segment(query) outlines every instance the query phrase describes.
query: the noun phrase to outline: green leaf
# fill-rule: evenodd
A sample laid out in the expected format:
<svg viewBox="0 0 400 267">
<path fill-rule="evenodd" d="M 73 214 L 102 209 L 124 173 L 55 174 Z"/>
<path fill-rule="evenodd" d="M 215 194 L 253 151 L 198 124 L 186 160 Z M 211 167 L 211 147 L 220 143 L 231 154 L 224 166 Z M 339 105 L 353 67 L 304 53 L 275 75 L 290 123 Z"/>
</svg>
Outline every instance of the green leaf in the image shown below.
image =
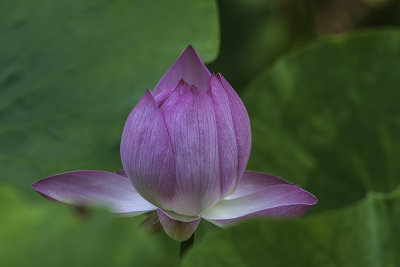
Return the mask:
<svg viewBox="0 0 400 267">
<path fill-rule="evenodd" d="M 244 92 L 244 101 L 250 115 L 252 126 L 253 147 L 248 168 L 272 173 L 299 184 L 317 196 L 320 200 L 314 211 L 320 211 L 343 206 L 363 198 L 368 190 L 387 192 L 393 190 L 400 182 L 400 107 L 399 103 L 400 95 L 400 32 L 388 30 L 380 32 L 365 32 L 323 39 L 299 50 L 278 61 L 271 69 L 263 72 Z"/>
<path fill-rule="evenodd" d="M 400 111 L 399 107 L 400 31 L 364 32 L 323 39 L 299 50 L 278 61 L 271 69 L 264 71 L 244 93 L 244 100 L 251 118 L 253 133 L 253 147 L 249 168 L 274 173 L 299 184 L 317 196 L 320 202 L 312 209 L 315 213 L 296 220 L 271 220 L 261 219 L 244 223 L 225 229 L 211 232 L 198 242 L 185 258 L 183 266 L 392 266 L 399 266 L 400 208 Z M 330 210 L 319 213 L 314 211 Z"/>
<path fill-rule="evenodd" d="M 179 244 L 165 235 L 150 236 L 145 232 L 137 228 L 142 217 L 132 218 L 117 218 L 113 215 L 103 210 L 89 210 L 85 217 L 80 216 L 70 207 L 58 205 L 44 201 L 40 203 L 28 203 L 7 186 L 0 188 L 0 211 L 2 215 L 0 222 L 0 266 L 20 266 L 100 266 L 173 266 L 177 263 L 179 251 Z"/>
<path fill-rule="evenodd" d="M 247 222 L 233 227 L 209 234 L 194 246 L 185 258 L 183 266 L 322 266 L 398 266 L 400 262 L 400 246 L 398 240 L 400 233 L 400 187 L 390 194 L 378 193 L 370 194 L 362 201 L 352 206 L 334 212 L 324 213 L 295 220 L 259 220 Z"/>
<path fill-rule="evenodd" d="M 0 15 L 0 163 L 1 171 L 0 180 L 30 191 L 29 184 L 38 178 L 65 171 L 81 169 L 95 169 L 114 170 L 120 168 L 119 149 L 120 136 L 126 117 L 147 88 L 152 88 L 185 47 L 189 44 L 193 44 L 203 59 L 209 62 L 216 57 L 218 45 L 218 22 L 216 4 L 213 0 L 186 1 L 182 0 L 172 1 L 108 0 L 62 0 L 58 1 L 42 0 L 35 1 L 21 0 L 9 0 L 1 2 Z"/>
</svg>

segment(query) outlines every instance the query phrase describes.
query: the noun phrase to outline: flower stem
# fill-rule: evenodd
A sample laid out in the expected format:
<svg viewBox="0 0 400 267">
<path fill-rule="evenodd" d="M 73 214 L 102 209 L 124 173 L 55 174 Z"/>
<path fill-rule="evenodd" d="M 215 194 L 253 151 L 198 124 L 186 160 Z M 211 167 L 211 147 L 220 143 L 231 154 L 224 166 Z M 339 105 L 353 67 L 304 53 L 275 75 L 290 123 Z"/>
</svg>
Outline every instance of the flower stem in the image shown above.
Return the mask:
<svg viewBox="0 0 400 267">
<path fill-rule="evenodd" d="M 191 237 L 187 240 L 180 243 L 180 253 L 179 255 L 180 259 L 182 258 L 187 251 L 188 250 L 193 246 L 194 242 L 194 232 Z"/>
</svg>

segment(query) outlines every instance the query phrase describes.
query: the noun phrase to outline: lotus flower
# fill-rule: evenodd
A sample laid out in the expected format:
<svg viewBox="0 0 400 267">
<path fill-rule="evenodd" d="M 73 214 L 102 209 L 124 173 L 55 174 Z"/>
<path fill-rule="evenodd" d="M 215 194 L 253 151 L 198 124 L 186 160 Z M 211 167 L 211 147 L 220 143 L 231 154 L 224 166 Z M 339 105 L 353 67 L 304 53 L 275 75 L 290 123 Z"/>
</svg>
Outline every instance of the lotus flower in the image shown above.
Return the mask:
<svg viewBox="0 0 400 267">
<path fill-rule="evenodd" d="M 246 218 L 259 216 L 274 217 L 295 217 L 304 213 L 317 202 L 315 197 L 301 188 L 275 176 L 259 172 L 245 171 L 251 148 L 251 132 L 249 118 L 245 107 L 238 95 L 221 74 L 211 74 L 192 47 L 188 46 L 158 83 L 152 92 L 148 89 L 129 115 L 123 131 L 120 148 L 123 170 L 114 173 L 94 170 L 75 171 L 54 175 L 35 182 L 32 187 L 42 195 L 50 199 L 74 205 L 100 204 L 109 207 L 112 212 L 134 216 L 155 210 L 162 226 L 167 234 L 172 238 L 179 241 L 187 240 L 194 232 L 202 218 L 222 227 Z"/>
</svg>

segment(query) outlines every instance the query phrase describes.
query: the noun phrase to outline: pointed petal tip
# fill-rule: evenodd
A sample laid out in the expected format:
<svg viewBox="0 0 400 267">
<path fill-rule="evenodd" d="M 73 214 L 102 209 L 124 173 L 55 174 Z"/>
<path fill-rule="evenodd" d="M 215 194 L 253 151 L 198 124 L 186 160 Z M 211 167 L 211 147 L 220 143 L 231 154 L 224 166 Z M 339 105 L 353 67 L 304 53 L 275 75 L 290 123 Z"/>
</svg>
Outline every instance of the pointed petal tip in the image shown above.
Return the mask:
<svg viewBox="0 0 400 267">
<path fill-rule="evenodd" d="M 35 190 L 36 192 L 37 190 L 37 183 L 41 180 L 37 181 L 31 184 L 31 188 Z"/>
<path fill-rule="evenodd" d="M 196 85 L 200 90 L 207 91 L 208 80 L 210 75 L 209 71 L 192 45 L 188 45 L 183 51 L 172 65 L 160 80 L 155 87 L 153 91 L 154 95 L 157 95 L 168 88 L 173 84 L 183 78 L 187 83 Z"/>
<path fill-rule="evenodd" d="M 225 79 L 221 73 L 219 71 L 216 75 L 215 73 L 216 78 L 222 83 L 222 79 Z"/>
<path fill-rule="evenodd" d="M 219 80 L 218 75 L 218 74 L 211 73 L 211 77 L 210 80 Z"/>
<path fill-rule="evenodd" d="M 183 52 L 187 52 L 185 51 L 190 52 L 196 52 L 196 51 L 192 45 L 190 43 L 183 51 Z"/>
<path fill-rule="evenodd" d="M 31 184 L 32 189 L 36 191 L 39 195 L 45 198 L 50 201 L 56 202 L 60 202 L 59 201 L 47 194 L 46 195 L 46 190 L 42 188 L 43 179 L 44 180 L 48 178 L 44 178 L 42 179 L 37 181 Z"/>
<path fill-rule="evenodd" d="M 139 100 L 135 106 L 132 110 L 131 113 L 135 108 L 135 107 L 139 105 L 139 103 L 144 102 L 145 102 L 149 103 L 150 100 L 150 104 L 152 102 L 154 101 L 155 103 L 155 99 L 153 95 L 153 94 L 149 88 L 146 88 L 146 89 L 143 95 Z"/>
<path fill-rule="evenodd" d="M 202 61 L 199 55 L 196 50 L 193 46 L 189 44 L 182 52 L 180 56 L 178 57 L 183 57 L 187 55 L 191 55 L 198 58 L 201 62 L 202 62 Z"/>
<path fill-rule="evenodd" d="M 44 178 L 43 178 L 31 184 L 32 189 L 33 189 L 37 192 L 42 195 L 45 194 L 45 190 L 44 190 L 43 186 L 45 186 L 46 181 L 50 178 L 48 177 Z"/>
<path fill-rule="evenodd" d="M 310 196 L 310 204 L 308 205 L 312 206 L 316 205 L 318 202 L 318 198 L 317 198 L 312 194 L 309 192 L 305 190 L 303 191 L 307 192 Z"/>
<path fill-rule="evenodd" d="M 90 170 L 84 170 L 82 171 L 74 171 L 58 174 L 44 178 L 32 184 L 32 188 L 44 197 L 50 200 L 77 206 L 82 205 L 90 205 L 105 206 L 115 213 L 125 214 L 133 216 L 141 214 L 150 210 L 155 210 L 154 206 L 142 198 L 135 190 L 127 178 L 120 175 L 104 171 Z"/>
<path fill-rule="evenodd" d="M 253 217 L 296 218 L 300 216 L 306 212 L 318 202 L 317 198 L 305 190 L 293 184 L 276 184 L 243 196 L 239 194 L 237 198 L 223 200 L 206 212 L 202 213 L 203 218 L 219 226 L 228 225 L 246 219 Z"/>
<path fill-rule="evenodd" d="M 298 204 L 310 206 L 311 207 L 317 204 L 318 200 L 313 194 L 307 191 L 299 186 L 295 184 L 287 184 L 287 186 L 290 186 L 294 188 L 297 188 L 297 190 L 302 191 L 304 195 L 303 201 L 299 201 L 299 203 Z"/>
<path fill-rule="evenodd" d="M 154 98 L 152 93 L 150 89 L 148 88 L 147 88 L 144 95 L 148 96 L 152 96 L 150 97 Z"/>
<path fill-rule="evenodd" d="M 209 90 L 212 91 L 218 88 L 223 88 L 223 86 L 221 80 L 218 76 L 218 74 L 216 74 L 212 73 L 209 80 L 208 84 L 209 86 Z"/>
<path fill-rule="evenodd" d="M 200 59 L 200 58 L 197 52 L 193 46 L 189 44 L 182 52 L 178 58 L 180 58 L 190 54 L 193 56 L 194 56 Z"/>
</svg>

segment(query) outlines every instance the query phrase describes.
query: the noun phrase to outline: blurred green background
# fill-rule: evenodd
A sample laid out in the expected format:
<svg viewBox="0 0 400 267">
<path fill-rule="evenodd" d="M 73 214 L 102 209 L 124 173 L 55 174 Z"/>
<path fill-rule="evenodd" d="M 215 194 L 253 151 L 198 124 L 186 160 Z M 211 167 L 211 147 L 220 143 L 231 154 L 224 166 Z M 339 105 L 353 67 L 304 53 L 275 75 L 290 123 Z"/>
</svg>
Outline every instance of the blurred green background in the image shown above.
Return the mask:
<svg viewBox="0 0 400 267">
<path fill-rule="evenodd" d="M 343 266 L 400 266 L 400 84 L 400 0 L 202 0 L 194 1 L 84 0 L 2 0 L 0 8 L 0 266 Z M 98 169 L 112 171 L 120 169 L 119 142 L 125 119 L 147 87 L 151 89 L 187 44 L 192 44 L 213 72 L 221 72 L 243 98 L 251 119 L 253 135 L 253 146 L 248 168 L 278 175 L 300 185 L 317 196 L 319 203 L 301 218 L 293 220 L 251 220 L 223 230 L 203 221 L 196 233 L 195 246 L 179 261 L 179 244 L 162 233 L 150 235 L 137 227 L 144 216 L 136 218 L 118 218 L 101 209 L 90 209 L 85 217 L 72 208 L 45 201 L 29 187 L 37 179 L 61 172 L 83 169 Z"/>
</svg>

